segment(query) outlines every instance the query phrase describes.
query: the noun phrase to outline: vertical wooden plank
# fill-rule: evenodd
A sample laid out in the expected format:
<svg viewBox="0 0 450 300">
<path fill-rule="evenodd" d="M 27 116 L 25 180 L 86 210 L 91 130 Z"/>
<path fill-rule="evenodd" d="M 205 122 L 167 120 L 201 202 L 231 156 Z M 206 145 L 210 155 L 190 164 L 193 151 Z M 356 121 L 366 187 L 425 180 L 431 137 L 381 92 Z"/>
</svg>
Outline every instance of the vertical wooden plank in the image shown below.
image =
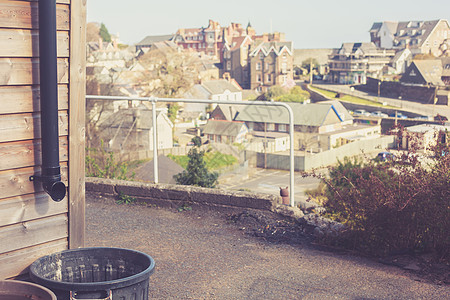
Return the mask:
<svg viewBox="0 0 450 300">
<path fill-rule="evenodd" d="M 86 57 L 85 53 L 86 33 L 86 0 L 78 0 L 76 1 L 71 1 L 70 8 L 71 19 L 70 42 L 70 61 L 69 106 L 69 248 L 73 248 L 84 247 L 85 218 L 85 114 L 85 97 Z"/>
</svg>

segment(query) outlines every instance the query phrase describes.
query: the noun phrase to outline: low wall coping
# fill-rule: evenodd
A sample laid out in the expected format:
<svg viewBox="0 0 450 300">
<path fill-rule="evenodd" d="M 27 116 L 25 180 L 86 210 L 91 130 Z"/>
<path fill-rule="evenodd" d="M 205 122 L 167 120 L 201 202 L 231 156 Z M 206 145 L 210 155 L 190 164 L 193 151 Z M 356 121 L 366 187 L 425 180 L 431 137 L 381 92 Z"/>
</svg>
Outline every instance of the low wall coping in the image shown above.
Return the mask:
<svg viewBox="0 0 450 300">
<path fill-rule="evenodd" d="M 226 207 L 230 208 L 243 208 L 273 211 L 281 202 L 281 197 L 269 194 L 227 190 L 215 188 L 206 188 L 190 186 L 167 184 L 157 184 L 129 181 L 109 179 L 90 177 L 86 177 L 85 183 L 86 191 L 101 194 L 112 196 L 118 196 L 122 194 L 135 198 L 139 200 L 160 206 L 166 206 L 179 207 L 185 204 L 192 204 L 211 207 L 222 208 Z"/>
</svg>

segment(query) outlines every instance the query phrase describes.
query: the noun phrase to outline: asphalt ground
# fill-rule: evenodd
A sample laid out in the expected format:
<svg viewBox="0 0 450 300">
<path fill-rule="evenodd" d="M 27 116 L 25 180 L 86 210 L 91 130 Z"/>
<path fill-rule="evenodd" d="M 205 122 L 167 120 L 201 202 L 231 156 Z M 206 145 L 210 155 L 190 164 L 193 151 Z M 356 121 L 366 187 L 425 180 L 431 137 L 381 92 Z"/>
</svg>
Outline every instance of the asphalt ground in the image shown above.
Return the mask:
<svg viewBox="0 0 450 300">
<path fill-rule="evenodd" d="M 249 167 L 248 173 L 243 174 L 229 174 L 219 177 L 219 183 L 218 187 L 221 188 L 233 190 L 245 190 L 255 192 L 271 194 L 276 195 L 280 195 L 280 187 L 284 188 L 290 186 L 290 172 L 282 170 L 275 170 Z M 303 177 L 299 172 L 295 172 L 294 177 L 294 192 L 296 200 L 305 200 L 308 198 L 305 193 L 305 191 L 315 189 L 319 184 L 320 180 L 313 177 Z"/>
<path fill-rule="evenodd" d="M 356 256 L 347 253 L 321 250 L 301 240 L 294 244 L 269 242 L 265 239 L 248 235 L 244 229 L 245 224 L 237 224 L 232 222 L 226 213 L 196 209 L 171 210 L 138 204 L 134 205 L 116 204 L 115 200 L 87 194 L 86 204 L 86 246 L 118 247 L 138 250 L 150 254 L 156 261 L 156 271 L 150 278 L 150 299 L 449 299 L 450 286 L 434 284 L 418 277 L 412 273 L 396 267 L 382 264 L 370 259 Z"/>
</svg>

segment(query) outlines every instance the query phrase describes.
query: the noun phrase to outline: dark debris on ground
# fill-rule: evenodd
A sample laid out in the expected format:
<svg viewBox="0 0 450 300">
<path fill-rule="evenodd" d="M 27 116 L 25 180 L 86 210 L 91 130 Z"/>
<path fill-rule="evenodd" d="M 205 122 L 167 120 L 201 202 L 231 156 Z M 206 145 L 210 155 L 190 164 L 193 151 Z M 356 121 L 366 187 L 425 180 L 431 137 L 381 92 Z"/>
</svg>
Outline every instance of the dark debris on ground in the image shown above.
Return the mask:
<svg viewBox="0 0 450 300">
<path fill-rule="evenodd" d="M 354 251 L 350 251 L 342 248 L 326 245 L 314 236 L 314 227 L 303 222 L 271 212 L 267 212 L 252 210 L 245 210 L 239 213 L 228 215 L 228 220 L 236 225 L 247 234 L 253 236 L 260 238 L 272 243 L 284 243 L 292 245 L 307 245 L 327 251 L 332 251 L 336 253 L 345 253 L 350 252 L 357 255 Z M 438 284 L 450 284 L 450 266 L 448 262 L 438 261 L 433 255 L 427 254 L 417 254 L 403 253 L 405 254 L 391 255 L 380 258 L 371 258 L 384 264 L 396 266 L 413 273 L 424 280 Z"/>
</svg>

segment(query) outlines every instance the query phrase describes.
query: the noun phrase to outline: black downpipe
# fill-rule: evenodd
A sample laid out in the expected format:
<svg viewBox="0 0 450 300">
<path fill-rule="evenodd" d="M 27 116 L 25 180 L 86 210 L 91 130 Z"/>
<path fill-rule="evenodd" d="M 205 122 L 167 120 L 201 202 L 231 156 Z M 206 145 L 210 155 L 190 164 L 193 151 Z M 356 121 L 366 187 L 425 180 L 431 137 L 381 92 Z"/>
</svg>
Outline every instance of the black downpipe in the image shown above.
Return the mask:
<svg viewBox="0 0 450 300">
<path fill-rule="evenodd" d="M 40 99 L 41 121 L 42 172 L 41 175 L 32 176 L 31 180 L 37 180 L 42 182 L 43 189 L 49 194 L 54 201 L 60 201 L 66 196 L 66 186 L 61 180 L 61 176 L 59 160 L 59 144 L 58 121 L 58 97 L 57 56 L 56 6 L 56 0 L 39 0 L 39 42 L 40 64 L 39 75 L 40 73 Z"/>
</svg>

